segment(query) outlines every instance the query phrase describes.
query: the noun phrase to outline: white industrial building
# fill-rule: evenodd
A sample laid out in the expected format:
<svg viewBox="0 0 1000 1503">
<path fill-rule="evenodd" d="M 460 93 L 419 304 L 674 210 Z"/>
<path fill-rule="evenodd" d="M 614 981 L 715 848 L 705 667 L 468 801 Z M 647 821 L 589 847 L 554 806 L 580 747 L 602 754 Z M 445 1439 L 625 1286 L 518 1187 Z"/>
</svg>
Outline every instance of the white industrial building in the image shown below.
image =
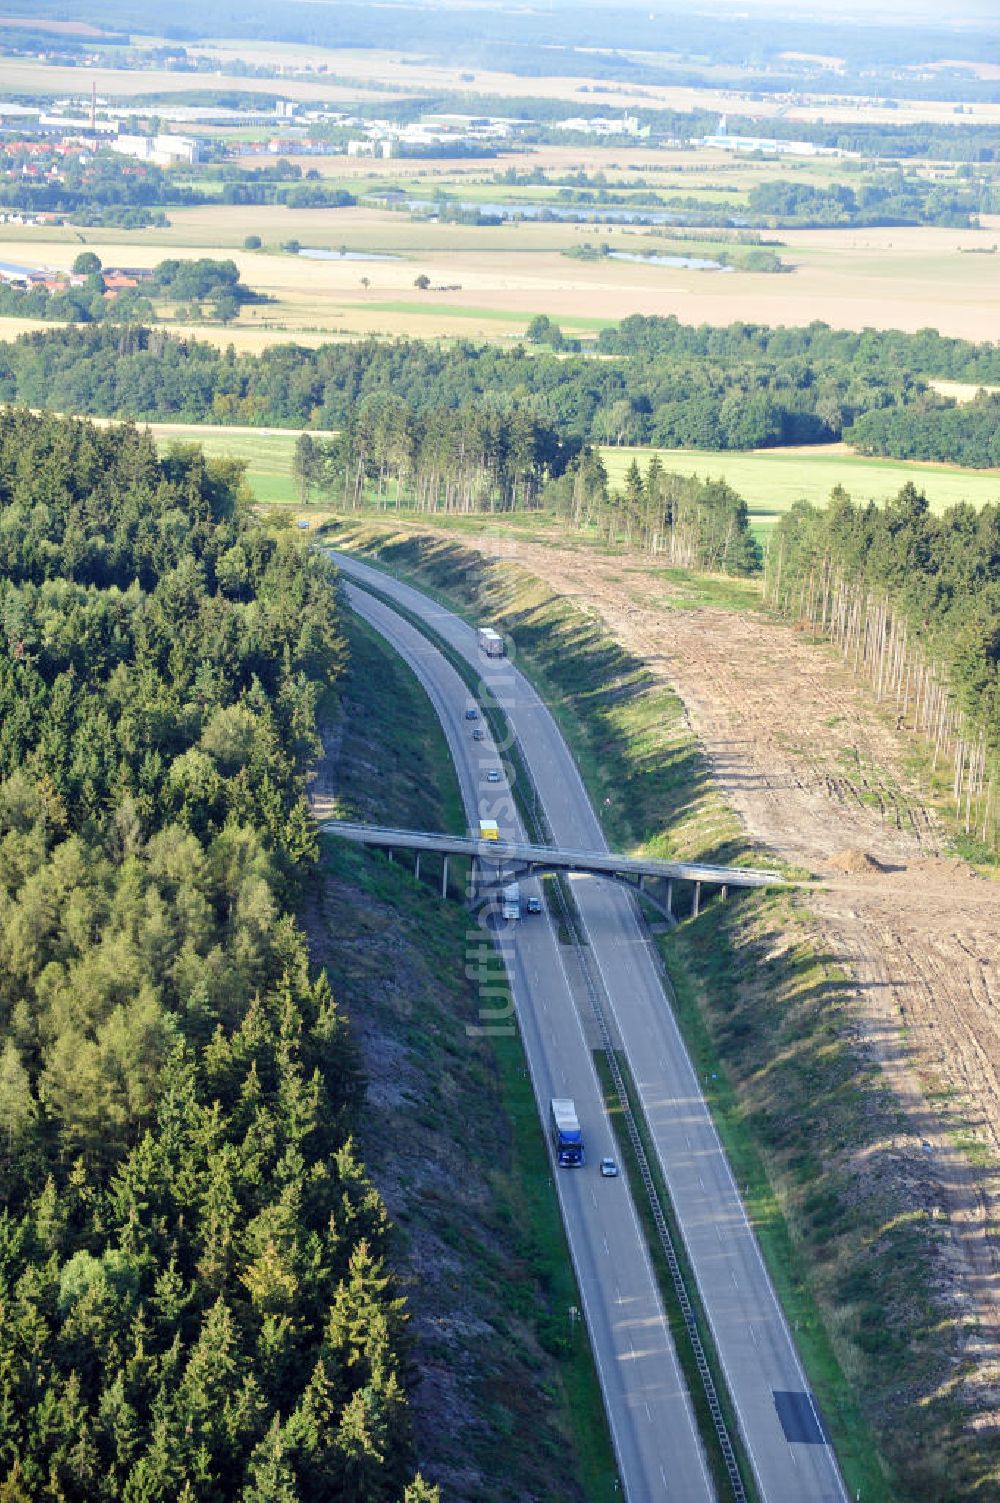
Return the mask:
<svg viewBox="0 0 1000 1503">
<path fill-rule="evenodd" d="M 114 152 L 143 161 L 149 161 L 162 166 L 168 166 L 180 164 L 193 165 L 199 161 L 199 144 L 194 138 L 170 135 L 158 135 L 154 137 L 120 134 L 109 143 Z"/>
<path fill-rule="evenodd" d="M 726 117 L 722 116 L 716 133 L 705 137 L 697 144 L 733 152 L 762 152 L 771 154 L 807 157 L 824 156 L 844 157 L 858 155 L 832 147 L 824 147 L 808 141 L 780 139 L 728 134 Z"/>
</svg>

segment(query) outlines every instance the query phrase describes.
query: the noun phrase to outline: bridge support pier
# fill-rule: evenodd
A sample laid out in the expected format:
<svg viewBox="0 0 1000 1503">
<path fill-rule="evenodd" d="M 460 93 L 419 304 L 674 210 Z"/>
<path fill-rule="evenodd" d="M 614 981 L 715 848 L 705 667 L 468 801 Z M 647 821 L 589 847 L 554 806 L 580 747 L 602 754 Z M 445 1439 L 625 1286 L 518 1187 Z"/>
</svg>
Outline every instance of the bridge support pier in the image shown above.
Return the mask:
<svg viewBox="0 0 1000 1503">
<path fill-rule="evenodd" d="M 696 919 L 699 915 L 700 907 L 701 881 L 695 881 L 694 886 L 694 890 L 692 906 L 692 917 Z"/>
<path fill-rule="evenodd" d="M 720 895 L 720 900 L 724 902 L 727 900 L 728 894 L 728 886 L 724 883 L 721 888 Z"/>
<path fill-rule="evenodd" d="M 673 880 L 668 878 L 666 882 L 666 901 L 665 906 L 668 919 L 673 919 Z"/>
<path fill-rule="evenodd" d="M 421 854 L 418 850 L 415 855 L 415 865 L 414 872 L 415 880 L 419 882 L 420 876 L 420 866 Z"/>
<path fill-rule="evenodd" d="M 387 857 L 390 864 L 394 862 L 394 854 L 392 848 L 387 848 Z"/>
<path fill-rule="evenodd" d="M 447 898 L 448 890 L 449 856 L 446 853 L 443 857 L 443 861 L 441 887 L 441 894 L 442 898 Z"/>
</svg>

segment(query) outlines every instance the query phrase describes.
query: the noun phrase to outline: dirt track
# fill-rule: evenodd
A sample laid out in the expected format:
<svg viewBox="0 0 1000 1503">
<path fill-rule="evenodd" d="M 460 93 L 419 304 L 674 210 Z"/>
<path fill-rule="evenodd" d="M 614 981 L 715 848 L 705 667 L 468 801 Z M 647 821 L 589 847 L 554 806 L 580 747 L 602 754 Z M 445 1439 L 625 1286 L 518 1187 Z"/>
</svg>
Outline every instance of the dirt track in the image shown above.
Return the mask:
<svg viewBox="0 0 1000 1503">
<path fill-rule="evenodd" d="M 980 1424 L 1000 1421 L 1000 1197 L 995 1171 L 982 1165 L 1000 1158 L 1000 884 L 977 876 L 962 863 L 943 855 L 943 834 L 905 771 L 906 729 L 880 710 L 830 651 L 805 640 L 790 627 L 732 609 L 671 609 L 669 588 L 641 562 L 508 541 L 502 552 L 561 593 L 599 610 L 614 636 L 680 694 L 725 795 L 753 839 L 824 880 L 808 897 L 817 947 L 839 962 L 858 991 L 865 1034 L 898 1098 L 906 1126 L 892 1146 L 905 1161 L 914 1196 L 948 1231 L 949 1301 L 962 1324 L 974 1327 L 966 1354 L 973 1360 Z"/>
</svg>

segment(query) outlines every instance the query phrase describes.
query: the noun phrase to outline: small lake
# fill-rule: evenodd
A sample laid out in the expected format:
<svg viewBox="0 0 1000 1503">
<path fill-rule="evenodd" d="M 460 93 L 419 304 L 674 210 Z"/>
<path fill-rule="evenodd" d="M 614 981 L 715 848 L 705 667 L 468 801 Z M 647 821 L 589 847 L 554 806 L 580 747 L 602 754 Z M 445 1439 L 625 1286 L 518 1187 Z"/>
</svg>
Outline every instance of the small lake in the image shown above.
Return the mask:
<svg viewBox="0 0 1000 1503">
<path fill-rule="evenodd" d="M 478 211 L 482 215 L 507 221 L 518 219 L 537 221 L 542 220 L 576 223 L 639 224 L 673 224 L 683 220 L 683 214 L 654 208 L 639 208 L 632 210 L 623 207 L 542 202 L 518 203 L 497 203 L 474 201 L 407 199 L 404 207 L 422 212 L 440 212 L 456 208 L 466 212 Z"/>
<path fill-rule="evenodd" d="M 610 259 L 653 265 L 680 268 L 729 272 L 733 270 L 732 266 L 724 265 L 716 260 L 710 259 L 677 255 L 662 255 L 658 254 L 646 255 L 638 253 L 612 251 L 608 254 Z"/>
<path fill-rule="evenodd" d="M 355 251 L 304 247 L 299 249 L 298 255 L 305 258 L 319 260 L 360 262 L 393 261 L 401 259 L 395 255 L 382 253 L 371 253 Z"/>
</svg>

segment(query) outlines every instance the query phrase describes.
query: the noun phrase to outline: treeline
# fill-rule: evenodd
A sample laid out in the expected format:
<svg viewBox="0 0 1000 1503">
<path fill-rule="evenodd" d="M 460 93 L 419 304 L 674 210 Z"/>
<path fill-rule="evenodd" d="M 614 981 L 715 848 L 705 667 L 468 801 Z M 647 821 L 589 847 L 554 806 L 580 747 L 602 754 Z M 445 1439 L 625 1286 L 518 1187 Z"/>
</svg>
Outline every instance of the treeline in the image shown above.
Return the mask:
<svg viewBox="0 0 1000 1503">
<path fill-rule="evenodd" d="M 806 326 L 776 327 L 738 322 L 725 326 L 682 324 L 675 316 L 633 315 L 600 332 L 596 347 L 602 354 L 643 355 L 651 359 L 680 355 L 739 361 L 803 359 L 818 365 L 843 364 L 863 369 L 885 365 L 917 375 L 1000 384 L 1000 346 L 993 342 L 974 343 L 926 328 L 912 334 L 903 331 L 866 329 L 860 332 L 837 329 L 817 320 Z"/>
<path fill-rule="evenodd" d="M 1000 748 L 1000 505 L 989 505 L 977 511 L 964 503 L 934 517 L 924 496 L 908 483 L 888 505 L 857 505 L 838 487 L 826 509 L 799 502 L 777 524 L 768 555 L 765 579 L 766 596 L 782 611 L 833 637 L 854 669 L 869 675 L 879 699 L 895 709 L 899 725 L 927 735 L 934 745 L 934 764 L 951 761 L 955 806 L 968 834 L 995 845 L 1000 827 L 994 791 Z"/>
<path fill-rule="evenodd" d="M 906 177 L 902 172 L 877 179 L 856 188 L 838 182 L 821 187 L 790 180 L 766 181 L 751 188 L 745 205 L 753 223 L 764 222 L 773 227 L 790 226 L 812 227 L 932 224 L 942 226 L 966 227 L 978 224 L 977 214 L 994 210 L 992 194 L 972 184 L 930 182 L 922 178 Z"/>
<path fill-rule="evenodd" d="M 938 410 L 917 370 L 977 380 L 1000 379 L 1000 354 L 995 347 L 945 339 L 929 331 L 915 335 L 837 332 L 821 324 L 781 330 L 739 323 L 720 329 L 636 316 L 600 336 L 598 349 L 630 358 L 599 362 L 580 354 L 563 358 L 461 342 L 447 348 L 417 341 L 329 344 L 314 350 L 288 345 L 242 354 L 139 326 L 72 328 L 29 334 L 0 347 L 0 400 L 111 417 L 343 429 L 353 423 L 359 403 L 392 393 L 424 422 L 433 411 L 472 407 L 524 408 L 569 451 L 586 443 L 738 450 L 857 437 L 868 446 L 897 443 L 895 424 L 874 421 L 877 414 L 891 415 L 901 432 Z M 928 457 L 949 458 L 981 452 L 988 421 L 982 402 L 954 410 L 942 399 L 947 447 Z M 215 291 L 220 316 L 234 316 L 239 307 L 227 286 Z M 551 341 L 554 327 L 548 320 L 542 332 Z"/>
<path fill-rule="evenodd" d="M 594 527 L 605 540 L 661 555 L 674 566 L 738 574 L 751 573 L 760 567 L 760 552 L 750 530 L 746 503 L 726 482 L 668 473 L 658 455 L 653 455 L 644 475 L 633 459 L 621 487 L 610 488 L 606 467 L 593 447 L 562 446 L 556 433 L 537 422 L 526 408 L 473 405 L 418 414 L 399 398 L 387 394 L 361 401 L 345 431 L 326 442 L 303 433 L 296 442 L 293 470 L 303 501 L 322 498 L 348 509 L 367 504 L 392 509 L 456 512 L 522 510 L 541 504 L 566 517 L 575 528 Z"/>
<path fill-rule="evenodd" d="M 81 224 L 102 223 L 107 215 L 111 222 L 123 222 L 131 215 L 133 228 L 164 219 L 162 215 L 154 216 L 151 211 L 165 205 L 195 205 L 206 201 L 202 193 L 172 179 L 170 173 L 151 163 L 137 163 L 109 150 L 84 163 L 71 157 L 61 158 L 58 179 L 35 179 L 12 175 L 0 183 L 0 201 L 6 209 L 63 214 Z M 15 173 L 25 158 L 15 151 L 0 152 L 0 167 Z"/>
<path fill-rule="evenodd" d="M 84 163 L 60 157 L 58 179 L 32 179 L 15 175 L 24 158 L 21 152 L 0 150 L 0 167 L 13 175 L 0 182 L 0 202 L 7 209 L 61 214 L 78 224 L 121 223 L 126 229 L 166 222 L 159 209 L 224 203 L 251 205 L 282 205 L 292 208 L 349 206 L 357 201 L 347 190 L 331 188 L 318 181 L 304 181 L 300 165 L 280 162 L 280 170 L 231 167 L 224 173 L 216 169 L 222 183 L 213 182 L 210 168 L 203 172 L 204 187 L 191 184 L 191 168 L 182 174 L 106 150 Z"/>
<path fill-rule="evenodd" d="M 1000 468 L 1000 394 L 980 391 L 972 401 L 960 404 L 946 398 L 861 415 L 844 435 L 861 453 L 893 456 L 906 459 L 950 462 L 974 468 Z"/>
<path fill-rule="evenodd" d="M 696 196 L 668 194 L 649 189 L 627 192 L 603 189 L 560 188 L 560 204 L 593 205 L 590 217 L 599 217 L 601 209 L 624 205 L 635 212 L 637 222 L 644 222 L 643 208 L 656 207 L 669 210 L 678 223 L 735 229 L 746 226 L 762 228 L 933 224 L 958 227 L 977 226 L 980 212 L 992 212 L 998 203 L 991 187 L 964 182 L 936 183 L 898 173 L 880 176 L 858 188 L 835 182 L 821 188 L 785 178 L 760 183 L 751 189 L 745 202 L 735 200 L 707 205 Z M 544 220 L 548 215 L 543 208 L 538 217 Z M 513 215 L 517 206 L 512 204 L 508 212 Z"/>
<path fill-rule="evenodd" d="M 328 345 L 312 350 L 290 345 L 272 347 L 259 354 L 241 354 L 139 327 L 124 329 L 69 329 L 28 335 L 0 347 L 0 400 L 112 416 L 341 429 L 364 396 L 392 391 L 418 412 L 490 401 L 529 406 L 538 421 L 560 431 L 565 441 L 736 449 L 834 440 L 864 411 L 914 399 L 924 386 L 898 367 L 859 359 L 856 366 L 756 354 L 742 359 L 720 339 L 711 357 L 642 355 L 626 361 L 598 362 L 583 356 L 563 360 L 461 342 L 449 348 L 412 341 Z"/>
<path fill-rule="evenodd" d="M 635 459 L 630 463 L 621 487 L 610 488 L 606 468 L 599 454 L 587 447 L 568 464 L 563 475 L 546 484 L 541 501 L 571 522 L 575 528 L 594 526 L 606 540 L 663 556 L 672 566 L 738 575 L 755 572 L 760 566 L 760 551 L 751 533 L 746 502 L 724 481 L 685 476 L 667 471 L 658 455 L 652 455 L 644 475 Z"/>
<path fill-rule="evenodd" d="M 180 449 L 161 461 L 148 434 L 10 411 L 0 415 L 0 1214 L 0 1491 L 5 1499 L 49 1503 L 306 1500 L 417 1500 L 430 1495 L 410 1474 L 401 1308 L 384 1265 L 386 1216 L 351 1143 L 351 1120 L 361 1089 L 346 1026 L 323 976 L 315 978 L 289 908 L 316 848 L 303 796 L 304 769 L 317 750 L 315 704 L 344 659 L 329 570 L 320 557 L 264 537 L 240 500 L 240 468 Z"/>
<path fill-rule="evenodd" d="M 327 442 L 302 434 L 296 444 L 293 467 L 304 500 L 317 493 L 354 509 L 367 498 L 378 504 L 436 512 L 510 510 L 532 506 L 545 479 L 562 473 L 576 446 L 565 446 L 557 433 L 523 405 L 479 402 L 419 411 L 401 397 L 385 392 L 367 395 L 352 409 L 342 432 Z"/>
<path fill-rule="evenodd" d="M 52 291 L 39 283 L 23 287 L 0 282 L 0 316 L 78 323 L 110 322 L 116 324 L 156 321 L 157 314 L 152 299 L 169 299 L 197 305 L 210 300 L 214 316 L 226 321 L 237 316 L 241 305 L 266 301 L 264 297 L 243 284 L 234 261 L 203 258 L 192 260 L 167 259 L 154 267 L 150 276 L 134 287 L 121 289 L 109 295 L 100 260 L 93 252 L 83 252 L 74 263 L 74 271 L 87 274 L 84 284 L 75 286 L 68 283 Z"/>
</svg>

